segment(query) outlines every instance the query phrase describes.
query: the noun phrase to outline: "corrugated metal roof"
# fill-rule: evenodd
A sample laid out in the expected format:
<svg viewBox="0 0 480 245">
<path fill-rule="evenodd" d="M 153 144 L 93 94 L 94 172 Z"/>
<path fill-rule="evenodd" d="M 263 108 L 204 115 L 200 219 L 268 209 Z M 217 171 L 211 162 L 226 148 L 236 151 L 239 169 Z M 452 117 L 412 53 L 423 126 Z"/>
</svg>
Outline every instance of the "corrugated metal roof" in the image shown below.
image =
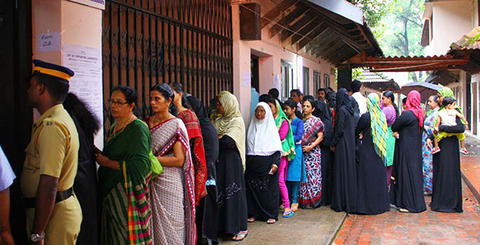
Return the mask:
<svg viewBox="0 0 480 245">
<path fill-rule="evenodd" d="M 477 26 L 471 31 L 467 34 L 466 34 L 460 39 L 456 42 L 452 43 L 450 47 L 452 51 L 453 50 L 465 50 L 480 49 L 480 26 Z"/>
</svg>

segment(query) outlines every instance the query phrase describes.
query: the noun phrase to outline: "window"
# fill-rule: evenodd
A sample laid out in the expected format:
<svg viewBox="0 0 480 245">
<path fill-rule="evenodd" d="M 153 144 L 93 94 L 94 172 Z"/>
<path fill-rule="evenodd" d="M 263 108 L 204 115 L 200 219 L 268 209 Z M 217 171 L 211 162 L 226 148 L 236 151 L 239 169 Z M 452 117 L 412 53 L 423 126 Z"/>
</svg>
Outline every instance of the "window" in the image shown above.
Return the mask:
<svg viewBox="0 0 480 245">
<path fill-rule="evenodd" d="M 303 93 L 304 95 L 308 95 L 310 94 L 309 79 L 309 68 L 307 67 L 303 67 Z"/>
<path fill-rule="evenodd" d="M 314 70 L 313 73 L 313 81 L 314 93 L 316 96 L 316 92 L 322 87 L 321 84 L 321 73 L 317 71 Z"/>
<path fill-rule="evenodd" d="M 282 60 L 281 70 L 282 74 L 282 80 L 281 99 L 285 100 L 289 98 L 289 93 L 290 91 L 293 87 L 293 68 L 292 64 Z"/>
<path fill-rule="evenodd" d="M 327 73 L 325 73 L 324 76 L 324 82 L 325 86 L 323 87 L 327 88 L 330 87 L 330 75 Z"/>
</svg>

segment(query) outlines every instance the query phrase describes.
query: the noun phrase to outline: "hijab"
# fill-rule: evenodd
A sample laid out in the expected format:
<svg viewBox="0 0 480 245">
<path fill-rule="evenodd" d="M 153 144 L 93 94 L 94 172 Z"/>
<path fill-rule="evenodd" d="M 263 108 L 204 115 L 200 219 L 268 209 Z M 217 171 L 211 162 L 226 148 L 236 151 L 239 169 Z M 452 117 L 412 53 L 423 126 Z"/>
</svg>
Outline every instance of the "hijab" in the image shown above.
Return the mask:
<svg viewBox="0 0 480 245">
<path fill-rule="evenodd" d="M 354 109 L 352 104 L 352 100 L 350 98 L 346 89 L 344 88 L 340 88 L 336 95 L 336 109 L 335 109 L 337 113 L 339 112 L 341 107 L 344 106 L 348 112 L 353 115 L 354 113 Z"/>
<path fill-rule="evenodd" d="M 277 152 L 282 152 L 283 150 L 282 145 L 274 119 L 270 108 L 268 104 L 264 102 L 259 102 L 255 108 L 262 107 L 265 111 L 265 118 L 261 120 L 257 119 L 255 115 L 252 116 L 250 124 L 247 133 L 247 155 L 265 156 L 269 156 Z"/>
<path fill-rule="evenodd" d="M 387 144 L 386 140 L 388 136 L 388 128 L 385 116 L 380 107 L 380 100 L 379 96 L 375 93 L 370 93 L 367 98 L 367 108 L 370 115 L 371 121 L 371 132 L 375 151 L 382 160 L 386 166 L 387 160 Z"/>
<path fill-rule="evenodd" d="M 218 114 L 213 123 L 218 132 L 218 135 L 221 136 L 227 135 L 234 140 L 242 160 L 242 164 L 245 170 L 245 127 L 244 122 L 239 109 L 239 105 L 237 99 L 234 95 L 227 91 L 221 91 L 217 97 L 221 105 L 223 106 L 225 113 L 223 116 Z"/>
<path fill-rule="evenodd" d="M 289 161 L 293 159 L 294 159 L 296 153 L 295 152 L 295 143 L 290 122 L 287 117 L 283 111 L 281 106 L 278 100 L 275 100 L 277 111 L 276 115 L 274 115 L 275 117 L 275 121 L 277 129 L 277 135 L 284 121 L 287 121 L 289 127 L 288 132 L 286 138 L 282 141 L 283 151 L 282 156 L 286 156 Z"/>
<path fill-rule="evenodd" d="M 408 110 L 412 111 L 417 118 L 419 122 L 419 127 L 423 127 L 424 117 L 424 112 L 421 106 L 421 96 L 419 92 L 415 90 L 413 90 L 408 93 L 406 104 L 406 110 Z"/>
<path fill-rule="evenodd" d="M 438 92 L 443 98 L 448 97 L 456 98 L 455 97 L 453 92 L 450 88 L 446 87 L 442 87 L 442 88 L 438 90 Z"/>
</svg>

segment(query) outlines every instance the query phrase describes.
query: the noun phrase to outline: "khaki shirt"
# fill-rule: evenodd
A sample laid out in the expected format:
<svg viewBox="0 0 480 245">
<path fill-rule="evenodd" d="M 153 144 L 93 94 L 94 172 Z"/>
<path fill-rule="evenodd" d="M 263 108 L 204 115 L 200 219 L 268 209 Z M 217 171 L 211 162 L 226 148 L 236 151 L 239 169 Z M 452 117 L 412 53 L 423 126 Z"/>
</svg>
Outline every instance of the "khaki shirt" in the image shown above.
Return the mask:
<svg viewBox="0 0 480 245">
<path fill-rule="evenodd" d="M 42 114 L 38 121 L 34 123 L 30 142 L 26 149 L 26 156 L 20 181 L 23 194 L 26 198 L 36 197 L 40 176 L 41 174 L 58 178 L 58 184 L 57 191 L 65 191 L 73 186 L 75 177 L 77 173 L 79 142 L 78 135 L 76 127 L 71 117 L 61 104 L 52 107 Z"/>
</svg>

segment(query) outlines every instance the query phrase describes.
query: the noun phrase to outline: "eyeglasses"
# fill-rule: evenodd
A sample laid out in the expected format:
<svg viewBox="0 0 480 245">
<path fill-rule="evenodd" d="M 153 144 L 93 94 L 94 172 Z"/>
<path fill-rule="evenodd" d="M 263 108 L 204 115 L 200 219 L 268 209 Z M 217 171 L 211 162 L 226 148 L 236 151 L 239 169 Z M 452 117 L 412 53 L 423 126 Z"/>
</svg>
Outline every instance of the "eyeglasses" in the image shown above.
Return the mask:
<svg viewBox="0 0 480 245">
<path fill-rule="evenodd" d="M 124 102 L 119 100 L 110 100 L 108 101 L 110 105 L 123 105 L 128 104 L 128 102 Z"/>
</svg>

